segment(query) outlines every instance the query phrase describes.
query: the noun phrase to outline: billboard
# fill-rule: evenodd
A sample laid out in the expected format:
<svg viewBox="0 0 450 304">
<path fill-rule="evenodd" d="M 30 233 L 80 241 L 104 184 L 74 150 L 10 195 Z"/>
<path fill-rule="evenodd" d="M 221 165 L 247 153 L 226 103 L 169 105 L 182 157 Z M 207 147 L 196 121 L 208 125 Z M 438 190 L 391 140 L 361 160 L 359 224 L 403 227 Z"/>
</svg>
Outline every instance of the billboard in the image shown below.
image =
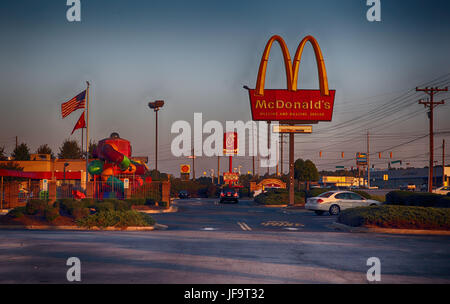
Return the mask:
<svg viewBox="0 0 450 304">
<path fill-rule="evenodd" d="M 322 121 L 331 121 L 333 112 L 335 95 L 336 90 L 329 90 L 325 64 L 321 50 L 317 42 L 314 37 L 310 36 L 305 37 L 298 46 L 293 63 L 292 63 L 288 49 L 283 39 L 279 36 L 273 36 L 268 42 L 263 54 L 260 65 L 255 89 L 248 89 L 253 120 L 258 121 L 277 121 L 289 123 L 310 123 Z M 317 63 L 319 78 L 320 90 L 297 90 L 298 72 L 303 50 L 307 42 L 310 42 L 313 47 Z M 272 45 L 276 40 L 279 44 L 283 55 L 286 73 L 287 89 L 281 90 L 265 90 L 265 80 L 268 61 Z"/>
</svg>

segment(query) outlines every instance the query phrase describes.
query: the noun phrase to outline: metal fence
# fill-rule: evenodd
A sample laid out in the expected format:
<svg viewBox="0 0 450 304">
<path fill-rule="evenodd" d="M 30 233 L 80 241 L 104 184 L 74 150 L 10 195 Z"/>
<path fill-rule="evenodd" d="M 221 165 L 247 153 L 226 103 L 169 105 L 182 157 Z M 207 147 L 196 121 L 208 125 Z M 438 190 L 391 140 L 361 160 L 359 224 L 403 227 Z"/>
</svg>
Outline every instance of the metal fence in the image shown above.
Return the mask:
<svg viewBox="0 0 450 304">
<path fill-rule="evenodd" d="M 111 181 L 99 181 L 89 182 L 87 187 L 78 181 L 62 182 L 64 181 L 57 181 L 56 186 L 56 199 L 76 199 L 91 198 L 96 200 L 113 199 L 121 199 L 136 198 L 151 199 L 159 203 L 162 199 L 162 183 L 157 181 L 148 183 L 141 180 L 135 180 L 131 179 L 125 183 L 121 180 Z M 29 181 L 12 181 L 4 182 L 1 190 L 0 188 L 0 209 L 8 209 L 20 206 L 25 206 L 27 201 L 31 199 L 50 199 L 49 195 L 49 191 L 42 191 L 42 185 L 40 181 L 27 180 Z"/>
</svg>

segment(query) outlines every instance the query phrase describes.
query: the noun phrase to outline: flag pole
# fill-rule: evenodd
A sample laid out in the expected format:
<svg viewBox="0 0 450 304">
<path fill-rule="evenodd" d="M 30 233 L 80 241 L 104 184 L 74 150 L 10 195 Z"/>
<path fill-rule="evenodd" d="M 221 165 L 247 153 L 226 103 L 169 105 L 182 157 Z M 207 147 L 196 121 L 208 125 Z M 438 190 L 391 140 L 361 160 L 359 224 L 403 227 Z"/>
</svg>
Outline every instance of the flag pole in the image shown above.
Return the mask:
<svg viewBox="0 0 450 304">
<path fill-rule="evenodd" d="M 89 178 L 88 168 L 89 158 L 89 91 L 90 83 L 87 81 L 86 80 L 87 85 L 87 89 L 86 94 L 87 92 L 86 101 L 86 188 L 87 190 L 87 185 Z"/>
</svg>

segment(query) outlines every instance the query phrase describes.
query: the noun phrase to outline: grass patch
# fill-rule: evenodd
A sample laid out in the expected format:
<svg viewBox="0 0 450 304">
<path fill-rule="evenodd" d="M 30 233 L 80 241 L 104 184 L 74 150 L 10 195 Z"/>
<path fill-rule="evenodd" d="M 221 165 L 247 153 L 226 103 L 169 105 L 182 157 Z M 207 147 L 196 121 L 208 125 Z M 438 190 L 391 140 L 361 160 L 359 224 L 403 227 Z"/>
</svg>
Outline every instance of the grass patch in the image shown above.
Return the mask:
<svg viewBox="0 0 450 304">
<path fill-rule="evenodd" d="M 450 209 L 439 208 L 402 206 L 398 206 L 382 205 L 384 206 L 363 207 L 344 210 L 339 214 L 338 222 L 352 227 L 367 226 L 374 226 L 386 228 L 421 229 L 438 230 L 450 230 Z"/>
</svg>

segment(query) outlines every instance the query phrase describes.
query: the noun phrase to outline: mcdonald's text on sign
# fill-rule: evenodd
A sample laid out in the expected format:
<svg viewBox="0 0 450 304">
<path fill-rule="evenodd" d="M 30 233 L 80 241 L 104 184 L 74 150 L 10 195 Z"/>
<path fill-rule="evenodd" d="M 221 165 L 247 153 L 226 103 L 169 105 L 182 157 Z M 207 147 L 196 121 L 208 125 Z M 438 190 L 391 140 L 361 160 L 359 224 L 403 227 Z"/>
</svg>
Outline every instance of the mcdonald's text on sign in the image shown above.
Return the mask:
<svg viewBox="0 0 450 304">
<path fill-rule="evenodd" d="M 252 115 L 253 120 L 258 121 L 332 121 L 335 91 L 331 90 L 329 96 L 322 96 L 320 90 L 298 90 L 293 92 L 286 90 L 264 90 L 264 96 L 257 96 L 255 93 L 256 90 L 249 90 Z"/>
</svg>

